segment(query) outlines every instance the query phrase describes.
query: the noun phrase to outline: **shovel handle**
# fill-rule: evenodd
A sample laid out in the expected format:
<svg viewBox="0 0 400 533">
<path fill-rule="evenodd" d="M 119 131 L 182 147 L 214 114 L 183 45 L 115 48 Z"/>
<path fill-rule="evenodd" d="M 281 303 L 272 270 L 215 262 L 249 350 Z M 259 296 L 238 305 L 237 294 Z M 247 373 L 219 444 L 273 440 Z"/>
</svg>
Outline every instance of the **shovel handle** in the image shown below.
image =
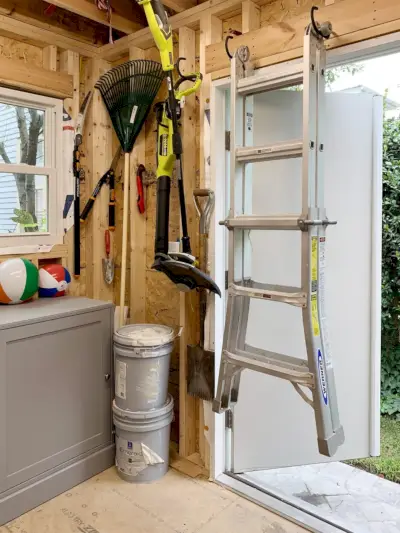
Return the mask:
<svg viewBox="0 0 400 533">
<path fill-rule="evenodd" d="M 200 234 L 208 235 L 209 231 L 210 223 L 215 201 L 215 197 L 214 192 L 210 189 L 195 189 L 193 192 L 193 197 L 197 212 L 200 218 Z M 201 203 L 199 198 L 208 198 L 206 202 Z"/>
<path fill-rule="evenodd" d="M 111 247 L 110 235 L 110 231 L 109 230 L 105 230 L 105 249 L 107 257 L 109 256 Z"/>
</svg>

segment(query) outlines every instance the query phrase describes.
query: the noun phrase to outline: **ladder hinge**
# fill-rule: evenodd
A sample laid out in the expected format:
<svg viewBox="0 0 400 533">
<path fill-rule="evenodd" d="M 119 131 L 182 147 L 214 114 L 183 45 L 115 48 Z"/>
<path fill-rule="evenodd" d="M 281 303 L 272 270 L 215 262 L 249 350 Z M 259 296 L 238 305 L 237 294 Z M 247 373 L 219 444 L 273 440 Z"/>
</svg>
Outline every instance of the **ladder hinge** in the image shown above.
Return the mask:
<svg viewBox="0 0 400 533">
<path fill-rule="evenodd" d="M 225 411 L 225 427 L 229 429 L 232 429 L 233 425 L 233 414 L 232 410 L 229 409 Z"/>
<path fill-rule="evenodd" d="M 228 279 L 228 271 L 225 271 L 225 290 L 228 290 L 229 286 Z"/>
<path fill-rule="evenodd" d="M 230 151 L 230 146 L 231 132 L 229 131 L 225 131 L 225 149 L 226 151 Z"/>
</svg>

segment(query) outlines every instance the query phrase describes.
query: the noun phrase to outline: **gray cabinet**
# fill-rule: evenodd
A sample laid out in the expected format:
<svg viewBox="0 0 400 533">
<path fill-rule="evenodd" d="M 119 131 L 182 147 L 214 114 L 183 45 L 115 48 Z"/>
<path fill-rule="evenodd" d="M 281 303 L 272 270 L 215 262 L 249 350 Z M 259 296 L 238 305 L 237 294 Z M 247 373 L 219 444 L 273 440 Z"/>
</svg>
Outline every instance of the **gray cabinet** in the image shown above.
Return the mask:
<svg viewBox="0 0 400 533">
<path fill-rule="evenodd" d="M 57 299 L 44 299 L 17 306 L 0 307 L 0 525 L 112 465 L 114 460 L 111 405 L 112 397 L 112 350 L 113 304 L 82 298 L 65 297 Z"/>
</svg>

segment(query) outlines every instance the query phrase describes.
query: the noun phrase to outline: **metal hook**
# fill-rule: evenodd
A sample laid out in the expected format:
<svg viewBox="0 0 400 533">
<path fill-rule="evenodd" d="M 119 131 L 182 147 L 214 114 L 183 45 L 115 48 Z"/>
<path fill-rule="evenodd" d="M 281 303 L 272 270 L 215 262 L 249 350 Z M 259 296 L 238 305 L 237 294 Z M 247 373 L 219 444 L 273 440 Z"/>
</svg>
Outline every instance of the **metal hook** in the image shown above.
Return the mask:
<svg viewBox="0 0 400 533">
<path fill-rule="evenodd" d="M 312 6 L 311 9 L 310 15 L 312 27 L 315 33 L 320 36 L 323 37 L 323 35 L 320 30 L 316 23 L 314 16 L 314 12 L 319 10 L 320 9 L 316 6 Z"/>
<path fill-rule="evenodd" d="M 187 59 L 184 57 L 178 57 L 177 61 L 176 62 L 176 69 L 178 73 L 179 77 L 183 78 L 185 77 L 183 73 L 182 73 L 180 69 L 180 65 L 181 61 L 185 61 Z"/>
<path fill-rule="evenodd" d="M 225 40 L 225 49 L 227 56 L 228 54 L 229 59 L 232 59 L 233 57 L 229 50 L 228 43 L 229 40 L 233 39 L 233 37 L 232 35 L 228 35 Z"/>
<path fill-rule="evenodd" d="M 319 8 L 316 6 L 312 6 L 310 14 L 312 28 L 316 35 L 321 37 L 324 39 L 328 39 L 330 36 L 332 32 L 332 26 L 330 22 L 325 22 L 321 24 L 319 24 L 315 21 L 314 14 L 315 11 L 318 11 Z"/>
</svg>

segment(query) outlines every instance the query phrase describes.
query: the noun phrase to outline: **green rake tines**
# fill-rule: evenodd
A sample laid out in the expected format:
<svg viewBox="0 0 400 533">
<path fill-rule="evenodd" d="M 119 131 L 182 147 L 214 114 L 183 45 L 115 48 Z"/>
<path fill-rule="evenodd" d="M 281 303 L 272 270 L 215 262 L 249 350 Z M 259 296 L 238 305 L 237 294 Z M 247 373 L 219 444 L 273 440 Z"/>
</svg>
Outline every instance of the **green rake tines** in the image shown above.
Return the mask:
<svg viewBox="0 0 400 533">
<path fill-rule="evenodd" d="M 104 74 L 94 86 L 100 91 L 103 98 L 122 148 L 125 153 L 131 152 L 135 141 L 140 131 L 165 76 L 160 63 L 149 60 L 133 60 L 113 68 Z"/>
</svg>

